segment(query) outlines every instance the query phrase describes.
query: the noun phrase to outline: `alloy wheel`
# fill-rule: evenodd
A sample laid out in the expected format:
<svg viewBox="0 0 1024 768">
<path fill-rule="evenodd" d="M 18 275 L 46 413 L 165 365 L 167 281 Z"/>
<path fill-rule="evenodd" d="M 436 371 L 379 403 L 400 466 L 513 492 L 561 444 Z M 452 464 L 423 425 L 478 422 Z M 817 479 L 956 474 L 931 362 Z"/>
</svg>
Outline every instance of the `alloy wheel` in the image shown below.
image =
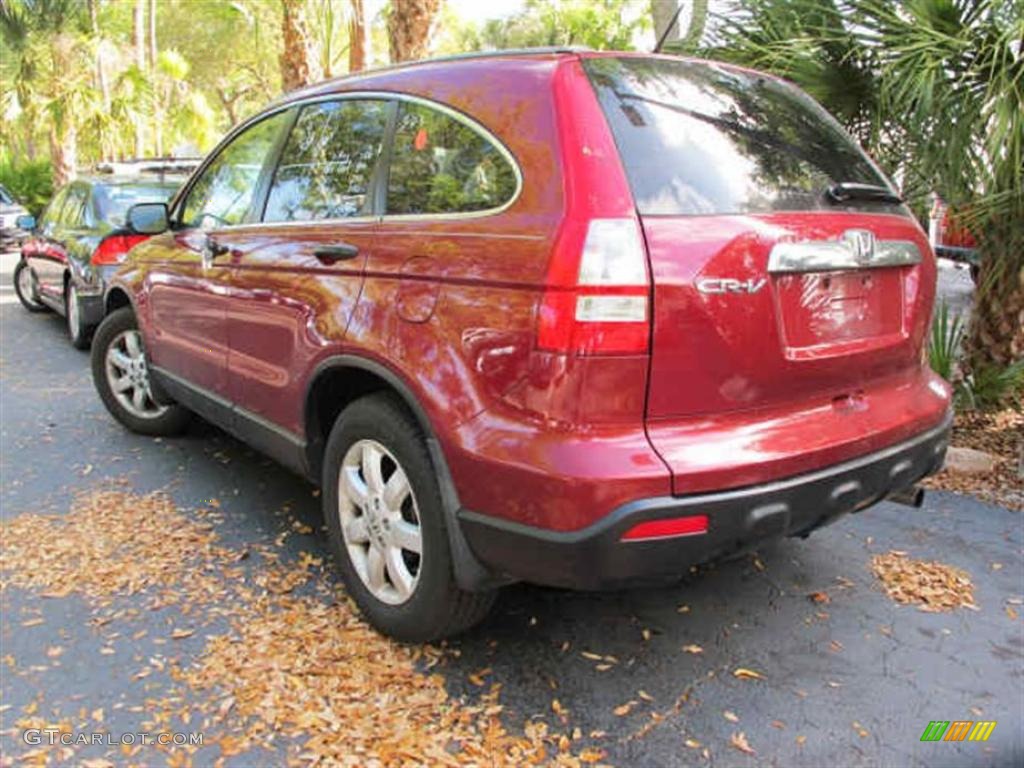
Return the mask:
<svg viewBox="0 0 1024 768">
<path fill-rule="evenodd" d="M 18 272 L 17 278 L 18 282 L 18 290 L 20 294 L 25 300 L 34 305 L 41 306 L 38 297 L 36 276 L 31 268 L 27 266 L 23 266 Z"/>
<path fill-rule="evenodd" d="M 119 404 L 129 413 L 137 418 L 152 419 L 161 416 L 167 409 L 156 402 L 153 398 L 150 386 L 148 368 L 141 336 L 137 329 L 124 330 L 117 335 L 107 349 L 105 359 L 105 366 L 107 378 L 111 391 Z"/>
<path fill-rule="evenodd" d="M 68 284 L 67 307 L 67 322 L 70 335 L 72 339 L 77 339 L 80 334 L 80 322 L 77 291 L 73 284 Z"/>
<path fill-rule="evenodd" d="M 399 605 L 409 600 L 415 591 L 422 567 L 423 539 L 418 508 L 406 472 L 391 452 L 376 440 L 364 439 L 355 442 L 345 454 L 338 480 L 338 511 L 342 532 L 350 559 L 363 584 L 376 599 L 391 605 Z"/>
</svg>

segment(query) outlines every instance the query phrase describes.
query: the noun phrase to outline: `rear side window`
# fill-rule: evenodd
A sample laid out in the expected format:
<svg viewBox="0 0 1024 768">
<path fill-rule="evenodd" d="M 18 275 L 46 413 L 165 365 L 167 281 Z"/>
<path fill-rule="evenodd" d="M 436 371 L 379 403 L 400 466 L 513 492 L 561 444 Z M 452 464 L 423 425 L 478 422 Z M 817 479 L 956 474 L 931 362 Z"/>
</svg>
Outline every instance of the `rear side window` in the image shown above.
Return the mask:
<svg viewBox="0 0 1024 768">
<path fill-rule="evenodd" d="M 77 185 L 71 187 L 69 192 L 60 217 L 60 224 L 65 227 L 70 228 L 75 228 L 80 227 L 83 223 L 85 209 L 88 198 L 88 188 Z"/>
<path fill-rule="evenodd" d="M 246 220 L 263 166 L 270 151 L 273 147 L 284 124 L 291 115 L 286 112 L 281 112 L 265 119 L 246 129 L 232 140 L 203 171 L 190 190 L 182 211 L 181 222 L 187 226 L 219 226 L 239 224 Z"/>
<path fill-rule="evenodd" d="M 57 192 L 48 204 L 40 219 L 40 226 L 55 225 L 60 219 L 61 213 L 70 189 L 69 187 L 65 187 Z"/>
<path fill-rule="evenodd" d="M 177 187 L 168 185 L 152 185 L 142 186 L 121 184 L 95 187 L 93 195 L 94 203 L 97 214 L 102 221 L 114 227 L 120 227 L 124 225 L 127 211 L 133 204 L 148 202 L 167 202 L 172 196 Z"/>
<path fill-rule="evenodd" d="M 284 221 L 301 221 L 350 217 L 368 212 L 370 183 L 381 151 L 387 118 L 387 103 L 379 100 L 342 100 L 310 105 L 302 109 L 285 146 L 273 180 L 263 218 L 265 222 Z"/>
<path fill-rule="evenodd" d="M 387 189 L 387 214 L 437 214 L 482 211 L 501 207 L 515 196 L 518 184 L 515 169 L 507 156 L 491 139 L 444 112 L 417 103 L 401 102 L 399 108 Z"/>
<path fill-rule="evenodd" d="M 800 90 L 776 80 L 707 63 L 655 59 L 594 57 L 583 63 L 614 135 L 640 213 L 648 215 L 698 215 L 751 213 L 787 210 L 835 209 L 825 201 L 824 189 L 842 181 L 891 187 L 834 119 Z M 902 211 L 892 204 L 861 201 L 844 205 L 843 209 Z"/>
</svg>

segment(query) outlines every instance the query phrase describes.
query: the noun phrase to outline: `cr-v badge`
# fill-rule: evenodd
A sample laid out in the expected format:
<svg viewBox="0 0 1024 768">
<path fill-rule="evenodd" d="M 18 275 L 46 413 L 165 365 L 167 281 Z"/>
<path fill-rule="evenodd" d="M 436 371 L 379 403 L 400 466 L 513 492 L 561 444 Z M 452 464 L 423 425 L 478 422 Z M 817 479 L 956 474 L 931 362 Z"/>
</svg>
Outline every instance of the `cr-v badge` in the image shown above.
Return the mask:
<svg viewBox="0 0 1024 768">
<path fill-rule="evenodd" d="M 696 287 L 699 292 L 709 294 L 741 293 L 754 294 L 766 285 L 767 280 L 764 278 L 741 280 L 730 278 L 701 278 L 696 281 Z"/>
</svg>

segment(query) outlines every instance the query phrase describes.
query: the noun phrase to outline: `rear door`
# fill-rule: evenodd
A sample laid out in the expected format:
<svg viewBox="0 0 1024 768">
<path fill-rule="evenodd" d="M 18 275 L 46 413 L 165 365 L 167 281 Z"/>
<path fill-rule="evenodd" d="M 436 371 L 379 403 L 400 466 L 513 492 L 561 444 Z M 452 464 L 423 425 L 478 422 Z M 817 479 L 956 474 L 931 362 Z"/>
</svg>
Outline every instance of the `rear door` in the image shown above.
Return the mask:
<svg viewBox="0 0 1024 768">
<path fill-rule="evenodd" d="M 862 385 L 917 368 L 934 290 L 934 264 L 923 232 L 904 207 L 897 202 L 886 179 L 829 115 L 797 89 L 773 79 L 719 65 L 668 58 L 587 58 L 585 65 L 612 130 L 629 179 L 647 243 L 653 282 L 654 318 L 647 420 L 694 419 L 756 409 L 784 411 L 788 404 L 854 400 Z"/>
<path fill-rule="evenodd" d="M 227 320 L 230 351 L 228 361 L 231 395 L 240 408 L 299 435 L 303 427 L 304 386 L 317 357 L 342 342 L 359 294 L 365 261 L 374 246 L 376 223 L 373 189 L 392 103 L 385 100 L 340 98 L 302 105 L 269 181 L 260 225 L 227 234 L 222 243 L 231 249 L 230 295 Z"/>
<path fill-rule="evenodd" d="M 47 221 L 42 233 L 44 247 L 37 252 L 33 265 L 38 280 L 40 297 L 63 310 L 64 304 L 64 276 L 68 268 L 68 249 L 73 246 L 73 241 L 80 233 L 89 195 L 88 185 L 76 182 L 69 185 L 64 195 L 59 213 Z"/>
</svg>

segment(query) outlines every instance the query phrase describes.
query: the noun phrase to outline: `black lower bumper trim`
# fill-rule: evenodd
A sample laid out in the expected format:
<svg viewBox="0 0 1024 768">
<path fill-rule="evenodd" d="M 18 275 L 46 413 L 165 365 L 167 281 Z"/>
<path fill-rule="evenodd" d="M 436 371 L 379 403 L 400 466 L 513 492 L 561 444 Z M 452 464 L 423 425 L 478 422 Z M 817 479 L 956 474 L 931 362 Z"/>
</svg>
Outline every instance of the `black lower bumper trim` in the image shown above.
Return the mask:
<svg viewBox="0 0 1024 768">
<path fill-rule="evenodd" d="M 939 470 L 944 459 L 952 417 L 950 413 L 941 425 L 896 446 L 814 472 L 761 485 L 716 493 L 647 499 L 626 504 L 586 529 L 568 532 L 550 531 L 464 510 L 458 516 L 467 540 L 476 557 L 498 576 L 540 584 L 580 589 L 602 589 L 681 577 L 690 566 L 741 551 L 770 538 L 805 535 L 847 513 L 859 511 Z M 708 533 L 661 540 L 620 541 L 623 533 L 638 523 L 653 519 L 700 514 L 709 516 Z"/>
</svg>

